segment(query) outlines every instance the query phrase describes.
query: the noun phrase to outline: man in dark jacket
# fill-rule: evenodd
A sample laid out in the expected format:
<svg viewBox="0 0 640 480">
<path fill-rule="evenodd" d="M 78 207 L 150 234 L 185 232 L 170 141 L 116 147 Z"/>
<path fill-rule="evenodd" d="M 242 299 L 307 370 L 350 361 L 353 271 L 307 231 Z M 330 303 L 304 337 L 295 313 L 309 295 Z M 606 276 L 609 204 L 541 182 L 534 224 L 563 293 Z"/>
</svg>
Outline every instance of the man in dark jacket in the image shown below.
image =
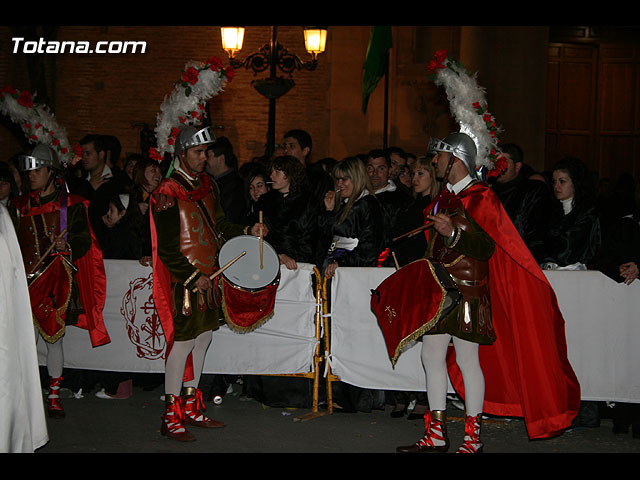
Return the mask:
<svg viewBox="0 0 640 480">
<path fill-rule="evenodd" d="M 516 144 L 504 144 L 501 148 L 503 156 L 507 162 L 507 168 L 503 174 L 497 178 L 492 187 L 517 230 L 538 263 L 542 260 L 542 240 L 547 228 L 552 198 L 549 190 L 543 182 L 532 180 L 524 176 L 521 171 L 523 164 L 523 150 Z"/>
<path fill-rule="evenodd" d="M 390 177 L 391 163 L 388 153 L 383 150 L 374 149 L 367 154 L 366 163 L 367 171 L 376 197 L 380 202 L 383 208 L 384 220 L 384 250 L 381 254 L 379 265 L 392 266 L 393 264 L 389 249 L 391 246 L 392 240 L 391 236 L 396 226 L 397 221 L 403 214 L 412 202 L 412 197 L 403 190 L 399 189 Z"/>
<path fill-rule="evenodd" d="M 220 200 L 226 217 L 231 223 L 241 224 L 245 219 L 247 207 L 244 192 L 244 183 L 237 170 L 238 166 L 238 162 L 233 150 L 232 145 L 226 137 L 218 137 L 215 142 L 207 147 L 207 156 L 206 169 L 207 173 L 213 177 L 220 191 Z"/>
</svg>

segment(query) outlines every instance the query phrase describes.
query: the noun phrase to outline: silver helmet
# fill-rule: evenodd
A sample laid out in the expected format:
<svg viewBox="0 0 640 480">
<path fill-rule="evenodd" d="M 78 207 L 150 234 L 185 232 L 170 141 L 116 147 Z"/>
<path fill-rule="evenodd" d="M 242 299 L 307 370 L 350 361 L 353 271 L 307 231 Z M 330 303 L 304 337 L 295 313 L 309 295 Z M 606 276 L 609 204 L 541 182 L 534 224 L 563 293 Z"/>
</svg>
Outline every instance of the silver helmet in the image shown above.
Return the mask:
<svg viewBox="0 0 640 480">
<path fill-rule="evenodd" d="M 438 152 L 445 152 L 452 153 L 453 156 L 460 159 L 466 166 L 472 178 L 476 178 L 476 166 L 477 148 L 475 143 L 471 137 L 464 133 L 455 132 L 448 135 L 442 140 L 435 138 L 430 138 L 429 149 L 429 153 L 434 154 Z"/>
<path fill-rule="evenodd" d="M 61 169 L 61 165 L 55 151 L 45 144 L 37 144 L 29 155 L 21 155 L 18 159 L 18 166 L 19 170 L 24 172 L 38 169 L 43 167 L 47 167 L 59 170 Z"/>
<path fill-rule="evenodd" d="M 202 145 L 207 145 L 215 142 L 215 136 L 209 126 L 202 128 L 198 128 L 194 126 L 186 126 L 181 128 L 176 140 L 175 155 L 177 156 L 182 152 L 190 148 Z"/>
</svg>

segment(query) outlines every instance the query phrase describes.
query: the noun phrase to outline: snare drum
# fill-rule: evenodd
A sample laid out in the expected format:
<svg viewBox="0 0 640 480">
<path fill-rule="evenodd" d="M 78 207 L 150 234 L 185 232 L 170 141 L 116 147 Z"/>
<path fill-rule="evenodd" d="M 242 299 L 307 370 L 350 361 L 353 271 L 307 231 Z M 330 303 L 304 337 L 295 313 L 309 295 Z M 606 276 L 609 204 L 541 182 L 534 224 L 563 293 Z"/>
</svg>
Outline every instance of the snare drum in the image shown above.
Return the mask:
<svg viewBox="0 0 640 480">
<path fill-rule="evenodd" d="M 218 263 L 220 268 L 244 252 L 246 253 L 222 273 L 229 283 L 244 290 L 253 291 L 261 290 L 279 279 L 280 273 L 280 264 L 278 255 L 272 246 L 263 240 L 263 250 L 262 269 L 260 259 L 260 238 L 250 235 L 242 235 L 233 238 L 224 243 L 218 254 Z"/>
<path fill-rule="evenodd" d="M 221 288 L 223 313 L 227 324 L 233 330 L 243 333 L 256 329 L 273 316 L 276 292 L 280 281 L 280 264 L 278 255 L 271 245 L 263 240 L 262 244 L 262 266 L 260 256 L 260 238 L 249 235 L 241 235 L 228 240 L 220 249 L 218 255 L 218 262 L 220 269 L 240 255 L 243 255 L 221 273 L 219 283 Z"/>
</svg>

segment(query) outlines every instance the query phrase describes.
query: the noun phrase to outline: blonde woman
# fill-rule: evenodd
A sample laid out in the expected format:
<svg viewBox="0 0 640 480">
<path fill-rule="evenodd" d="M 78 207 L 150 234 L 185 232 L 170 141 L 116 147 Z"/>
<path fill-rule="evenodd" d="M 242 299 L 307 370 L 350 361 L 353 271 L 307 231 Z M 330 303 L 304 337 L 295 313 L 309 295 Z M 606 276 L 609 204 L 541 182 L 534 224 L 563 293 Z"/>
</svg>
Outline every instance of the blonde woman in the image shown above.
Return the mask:
<svg viewBox="0 0 640 480">
<path fill-rule="evenodd" d="M 332 234 L 332 242 L 323 264 L 325 278 L 331 278 L 339 266 L 364 267 L 375 267 L 383 246 L 383 215 L 381 207 L 372 190 L 366 168 L 362 161 L 354 157 L 349 157 L 335 165 L 332 172 L 337 190 L 326 193 L 324 202 L 327 213 L 319 218 L 320 229 Z"/>
</svg>

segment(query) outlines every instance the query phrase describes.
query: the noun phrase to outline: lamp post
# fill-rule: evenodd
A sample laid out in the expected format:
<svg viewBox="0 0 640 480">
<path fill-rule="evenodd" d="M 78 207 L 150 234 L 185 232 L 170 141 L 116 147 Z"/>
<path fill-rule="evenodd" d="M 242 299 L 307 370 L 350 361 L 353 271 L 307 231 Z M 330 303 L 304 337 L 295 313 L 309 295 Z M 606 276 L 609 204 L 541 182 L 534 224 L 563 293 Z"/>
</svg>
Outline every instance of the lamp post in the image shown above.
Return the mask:
<svg viewBox="0 0 640 480">
<path fill-rule="evenodd" d="M 276 100 L 288 92 L 295 84 L 290 75 L 296 70 L 315 70 L 318 64 L 317 55 L 325 51 L 327 31 L 326 27 L 304 27 L 305 48 L 311 55 L 311 60 L 306 62 L 288 51 L 277 39 L 277 27 L 273 25 L 270 42 L 262 46 L 258 51 L 251 54 L 243 60 L 236 59 L 235 54 L 242 49 L 245 27 L 221 27 L 222 48 L 228 53 L 230 65 L 237 69 L 242 68 L 253 70 L 255 75 L 268 69 L 270 76 L 265 78 L 252 81 L 253 87 L 269 101 L 268 129 L 267 134 L 266 155 L 270 157 L 275 149 L 275 132 Z M 290 76 L 286 78 L 276 76 L 277 69 Z"/>
</svg>

